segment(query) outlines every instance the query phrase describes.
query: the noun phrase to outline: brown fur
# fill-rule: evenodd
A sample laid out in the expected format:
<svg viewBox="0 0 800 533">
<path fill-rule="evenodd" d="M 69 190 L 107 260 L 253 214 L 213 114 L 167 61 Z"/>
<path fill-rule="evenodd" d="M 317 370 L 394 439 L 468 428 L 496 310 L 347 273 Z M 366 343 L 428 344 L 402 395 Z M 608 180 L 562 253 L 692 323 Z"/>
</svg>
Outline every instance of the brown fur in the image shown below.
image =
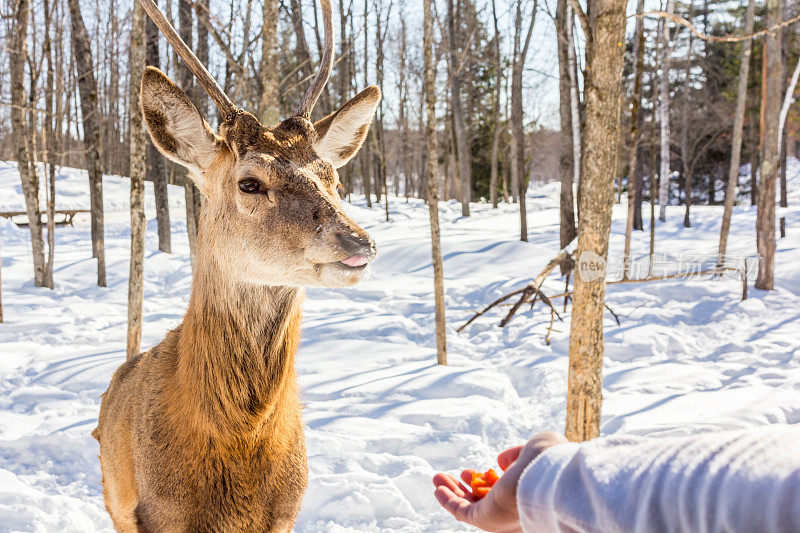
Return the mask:
<svg viewBox="0 0 800 533">
<path fill-rule="evenodd" d="M 153 348 L 119 367 L 102 401 L 98 426 L 92 434 L 99 440 L 105 503 L 118 531 L 199 532 L 288 531 L 292 528 L 307 482 L 305 444 L 293 361 L 299 344 L 303 285 L 345 286 L 359 281 L 364 271 L 345 268 L 338 262 L 352 255 L 337 241 L 343 234 L 359 238 L 370 258 L 376 253 L 368 235 L 341 211 L 336 188 L 338 181 L 333 165 L 314 149 L 336 119 L 333 115 L 318 129 L 304 118 L 291 118 L 269 130 L 246 112 L 215 136 L 186 96 L 156 69 L 148 68 L 142 82 L 142 110 L 153 140 L 163 153 L 189 168 L 206 197 L 200 224 L 198 261 L 189 306 L 182 323 Z M 256 179 L 265 186 L 263 192 L 248 195 L 238 190 L 240 179 Z M 373 100 L 380 96 L 370 89 L 359 95 L 374 111 Z M 350 138 L 363 138 L 368 123 L 361 120 Z"/>
</svg>

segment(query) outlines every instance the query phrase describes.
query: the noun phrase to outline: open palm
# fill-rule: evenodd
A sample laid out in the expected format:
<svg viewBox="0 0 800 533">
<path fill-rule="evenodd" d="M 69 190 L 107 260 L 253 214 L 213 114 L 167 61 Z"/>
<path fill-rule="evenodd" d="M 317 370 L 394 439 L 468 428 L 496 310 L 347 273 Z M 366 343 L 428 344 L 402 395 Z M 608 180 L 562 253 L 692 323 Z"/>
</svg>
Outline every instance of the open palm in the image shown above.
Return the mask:
<svg viewBox="0 0 800 533">
<path fill-rule="evenodd" d="M 562 436 L 553 432 L 544 432 L 536 435 L 524 446 L 517 446 L 504 451 L 498 457 L 498 464 L 504 472 L 484 499 L 476 499 L 467 487 L 474 471 L 470 469 L 462 471 L 460 480 L 450 474 L 439 473 L 434 476 L 435 496 L 439 503 L 457 519 L 475 526 L 485 531 L 500 533 L 513 533 L 522 531 L 519 522 L 516 498 L 517 487 L 521 474 L 530 463 L 547 448 L 567 441 Z"/>
</svg>

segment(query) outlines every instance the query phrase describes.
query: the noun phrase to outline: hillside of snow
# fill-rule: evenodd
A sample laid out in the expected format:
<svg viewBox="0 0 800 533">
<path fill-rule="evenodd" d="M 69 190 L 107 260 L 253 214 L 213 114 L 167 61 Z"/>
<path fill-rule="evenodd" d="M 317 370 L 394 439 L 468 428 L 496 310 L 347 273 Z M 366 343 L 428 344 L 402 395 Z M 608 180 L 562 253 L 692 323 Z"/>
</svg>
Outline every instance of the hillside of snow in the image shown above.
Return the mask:
<svg viewBox="0 0 800 533">
<path fill-rule="evenodd" d="M 496 326 L 509 307 L 495 309 L 458 334 L 454 331 L 476 311 L 535 276 L 558 249 L 558 185 L 533 186 L 528 194 L 530 243 L 519 242 L 517 206 L 473 204 L 472 217 L 462 218 L 455 202 L 440 205 L 448 320 L 448 367 L 436 366 L 428 212 L 421 201 L 390 198 L 390 222 L 385 222 L 382 205 L 368 209 L 360 197 L 346 211 L 373 235 L 380 251 L 369 280 L 352 289 L 309 289 L 297 368 L 304 402 L 310 480 L 296 531 L 309 533 L 357 531 L 444 532 L 472 530 L 454 520 L 434 501 L 431 477 L 436 472 L 493 466 L 497 453 L 543 429 L 564 430 L 569 310 L 545 344 L 549 311 L 525 306 L 505 329 Z M 56 228 L 55 291 L 33 287 L 28 231 L 0 217 L 4 324 L 0 324 L 0 531 L 71 532 L 112 531 L 102 500 L 97 445 L 92 437 L 101 397 L 116 367 L 124 361 L 129 240 L 128 180 L 110 175 L 104 179 L 108 289 L 96 287 L 87 216 L 78 216 L 73 227 Z M 608 286 L 608 305 L 620 316 L 620 326 L 607 314 L 602 433 L 683 434 L 764 424 L 800 424 L 800 162 L 791 161 L 790 208 L 783 210 L 790 235 L 778 241 L 775 292 L 751 291 L 743 302 L 737 276 Z M 188 300 L 191 277 L 181 189 L 170 187 L 173 254 L 159 253 L 151 184 L 147 184 L 148 225 L 145 282 L 143 348 L 154 344 L 179 323 Z M 682 228 L 683 207 L 669 207 L 667 223 L 657 225 L 657 272 L 669 273 L 714 260 L 722 207 L 693 207 L 693 228 Z M 754 207 L 743 205 L 735 208 L 729 247 L 730 264 L 755 256 Z M 57 182 L 57 208 L 88 208 L 87 174 L 61 168 Z M 0 162 L 0 211 L 25 208 L 15 165 Z M 625 207 L 615 205 L 610 260 L 613 279 L 623 246 Z M 648 231 L 634 235 L 635 269 L 641 276 L 647 272 Z M 552 276 L 545 286 L 549 293 L 562 292 L 564 281 Z"/>
</svg>

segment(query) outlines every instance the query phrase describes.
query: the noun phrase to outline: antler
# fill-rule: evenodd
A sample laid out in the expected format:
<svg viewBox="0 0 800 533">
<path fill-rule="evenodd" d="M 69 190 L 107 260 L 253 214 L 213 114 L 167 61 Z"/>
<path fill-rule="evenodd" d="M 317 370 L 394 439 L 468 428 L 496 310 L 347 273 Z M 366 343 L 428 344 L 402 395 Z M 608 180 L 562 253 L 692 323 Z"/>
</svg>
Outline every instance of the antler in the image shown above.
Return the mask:
<svg viewBox="0 0 800 533">
<path fill-rule="evenodd" d="M 172 25 L 165 17 L 153 0 L 138 0 L 148 15 L 162 32 L 171 46 L 196 77 L 199 83 L 220 110 L 223 122 L 228 122 L 241 112 L 232 102 L 192 51 L 188 47 L 175 30 Z M 326 46 L 328 41 L 327 26 L 326 27 Z"/>
<path fill-rule="evenodd" d="M 311 112 L 331 74 L 333 63 L 333 57 L 334 41 L 332 17 L 332 10 L 330 0 L 320 0 L 322 11 L 324 31 L 324 48 L 320 64 L 319 70 L 305 94 L 296 113 L 297 116 L 301 116 L 306 118 L 310 118 Z"/>
</svg>

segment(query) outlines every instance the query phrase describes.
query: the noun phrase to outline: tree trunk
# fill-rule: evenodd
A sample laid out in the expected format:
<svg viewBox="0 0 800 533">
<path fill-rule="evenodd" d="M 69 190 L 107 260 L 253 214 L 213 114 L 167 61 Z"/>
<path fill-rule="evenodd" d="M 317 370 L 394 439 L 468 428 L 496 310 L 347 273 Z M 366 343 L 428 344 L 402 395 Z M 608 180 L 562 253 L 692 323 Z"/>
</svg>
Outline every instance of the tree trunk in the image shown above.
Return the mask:
<svg viewBox="0 0 800 533">
<path fill-rule="evenodd" d="M 602 397 L 603 321 L 605 290 L 605 264 L 607 259 L 613 197 L 613 179 L 618 159 L 622 76 L 624 47 L 618 44 L 624 41 L 626 0 L 597 0 L 591 4 L 590 33 L 587 37 L 587 82 L 585 86 L 586 115 L 585 142 L 586 151 L 582 168 L 583 191 L 580 208 L 581 216 L 578 232 L 576 275 L 574 280 L 573 307 L 569 346 L 569 369 L 566 424 L 566 437 L 573 441 L 583 441 L 599 436 Z"/>
<path fill-rule="evenodd" d="M 684 77 L 683 99 L 681 105 L 681 151 L 682 167 L 684 178 L 684 194 L 685 212 L 683 224 L 687 228 L 691 226 L 690 213 L 692 204 L 693 184 L 693 165 L 689 148 L 688 133 L 689 127 L 689 97 L 691 93 L 691 88 L 690 79 L 692 66 L 694 62 L 692 53 L 693 39 L 693 34 L 690 33 L 688 39 L 688 47 Z M 713 191 L 715 187 L 715 182 L 712 177 L 716 174 L 713 170 L 709 176 L 711 184 L 712 193 L 709 198 L 709 205 L 713 204 Z M 688 7 L 690 14 L 692 9 L 691 0 Z"/>
<path fill-rule="evenodd" d="M 369 137 L 373 136 L 374 132 L 369 131 L 363 145 L 361 152 L 361 159 L 362 181 L 366 198 L 367 207 L 372 207 L 371 195 L 373 167 L 372 162 L 371 140 Z M 368 5 L 368 1 L 364 0 L 364 15 L 363 21 L 364 41 L 363 74 L 363 82 L 365 87 L 369 85 L 368 77 L 369 53 L 368 24 L 368 16 L 369 12 Z M 381 200 L 379 191 L 376 195 L 378 203 Z"/>
<path fill-rule="evenodd" d="M 499 149 L 501 128 L 500 111 L 500 99 L 503 75 L 502 69 L 500 47 L 500 35 L 496 7 L 496 0 L 492 0 L 492 13 L 495 32 L 494 49 L 494 60 L 497 71 L 495 93 L 493 103 L 493 110 L 494 124 L 491 153 L 490 170 L 490 199 L 493 208 L 498 208 L 498 185 Z"/>
<path fill-rule="evenodd" d="M 447 22 L 449 38 L 448 43 L 448 60 L 449 66 L 448 73 L 451 96 L 451 104 L 458 165 L 458 171 L 461 187 L 462 216 L 470 216 L 470 207 L 472 182 L 471 171 L 471 153 L 469 146 L 463 112 L 461 96 L 461 72 L 462 65 L 458 57 L 458 44 L 455 20 L 456 15 L 454 5 L 455 0 L 448 0 L 447 9 Z"/>
<path fill-rule="evenodd" d="M 280 107 L 278 55 L 278 42 L 277 38 L 279 11 L 279 3 L 275 0 L 264 0 L 262 12 L 263 27 L 262 34 L 262 49 L 260 67 L 261 88 L 260 103 L 260 119 L 263 124 L 270 126 L 277 124 L 280 119 Z"/>
<path fill-rule="evenodd" d="M 34 285 L 40 287 L 44 285 L 45 269 L 44 248 L 39 201 L 39 186 L 34 163 L 30 149 L 28 139 L 34 133 L 30 131 L 25 116 L 26 103 L 24 81 L 27 50 L 28 21 L 30 10 L 29 0 L 19 0 L 16 7 L 11 46 L 9 64 L 10 78 L 12 135 L 14 144 L 14 150 L 26 203 L 26 211 L 29 222 L 34 270 Z"/>
<path fill-rule="evenodd" d="M 193 272 L 195 271 L 197 254 L 197 241 L 200 195 L 196 187 L 185 171 L 182 170 L 185 196 L 186 218 L 187 231 L 190 251 L 190 260 Z M 193 23 L 192 4 L 191 0 L 179 0 L 178 16 L 179 22 L 178 32 L 181 38 L 191 50 L 193 46 Z M 191 70 L 178 59 L 176 63 L 177 83 L 188 95 L 194 95 Z"/>
<path fill-rule="evenodd" d="M 438 214 L 438 177 L 437 162 L 438 158 L 437 145 L 435 103 L 436 105 L 435 84 L 436 75 L 433 57 L 433 31 L 432 0 L 423 0 L 424 52 L 424 76 L 426 111 L 426 124 L 425 128 L 426 146 L 426 197 L 429 211 L 431 232 L 432 258 L 434 273 L 436 338 L 437 342 L 437 362 L 441 365 L 447 365 L 446 348 L 445 309 L 442 259 L 440 241 L 440 234 Z"/>
<path fill-rule="evenodd" d="M 659 203 L 659 217 L 660 221 L 666 221 L 666 211 L 669 200 L 670 170 L 670 95 L 669 84 L 670 62 L 670 45 L 669 26 L 666 18 L 659 18 L 659 39 L 658 62 L 660 72 L 659 83 L 659 92 L 660 138 L 660 146 L 661 162 L 659 174 L 660 178 Z M 674 0 L 667 0 L 667 13 L 674 13 Z"/>
<path fill-rule="evenodd" d="M 780 130 L 779 126 L 782 98 L 783 69 L 781 44 L 783 31 L 779 29 L 765 36 L 764 53 L 765 90 L 762 94 L 762 112 L 764 119 L 761 171 L 761 181 L 758 202 L 756 226 L 757 249 L 759 256 L 759 269 L 755 287 L 764 290 L 772 290 L 774 283 L 775 225 L 775 189 L 780 153 Z M 767 0 L 767 27 L 775 26 L 782 21 L 783 0 Z"/>
<path fill-rule="evenodd" d="M 575 168 L 573 156 L 573 143 L 571 85 L 569 53 L 569 30 L 568 26 L 572 21 L 567 17 L 571 10 L 568 0 L 559 0 L 557 4 L 556 19 L 558 57 L 559 61 L 559 90 L 560 102 L 559 106 L 560 124 L 560 158 L 559 162 L 560 178 L 560 247 L 563 248 L 573 240 L 577 234 L 575 222 L 575 211 L 573 189 Z"/>
<path fill-rule="evenodd" d="M 389 198 L 387 182 L 387 175 L 384 114 L 383 99 L 381 99 L 378 107 L 375 142 L 376 141 L 378 155 L 377 162 L 378 164 L 377 169 L 380 183 L 383 189 L 385 204 L 385 220 L 389 222 Z M 392 4 L 390 2 L 386 16 L 386 30 L 382 30 L 383 24 L 382 4 L 376 3 L 376 36 L 375 40 L 376 50 L 376 82 L 383 95 L 384 88 L 384 44 L 386 37 L 386 31 L 388 31 L 388 23 L 391 13 Z"/>
<path fill-rule="evenodd" d="M 573 170 L 574 182 L 578 192 L 578 202 L 579 204 L 580 192 L 582 151 L 581 130 L 581 123 L 580 100 L 578 88 L 577 71 L 577 63 L 575 45 L 573 34 L 574 22 L 574 13 L 572 3 L 566 6 L 566 28 L 569 84 L 570 111 L 572 135 L 572 155 L 573 161 L 572 166 Z"/>
<path fill-rule="evenodd" d="M 158 151 L 150 139 L 147 139 L 146 157 L 147 165 L 147 176 L 153 183 L 157 218 L 159 250 L 166 253 L 171 253 L 171 239 L 167 176 L 164 158 Z M 150 18 L 146 16 L 146 64 L 160 68 L 159 44 L 159 31 L 156 25 Z"/>
<path fill-rule="evenodd" d="M 747 83 L 749 78 L 750 64 L 752 49 L 752 40 L 748 39 L 742 43 L 742 51 L 737 88 L 737 99 L 732 138 L 730 165 L 727 182 L 717 261 L 717 268 L 724 265 L 733 207 L 735 203 L 738 183 L 743 130 L 747 92 Z M 753 34 L 755 9 L 755 0 L 749 0 L 745 18 L 744 35 Z"/>
<path fill-rule="evenodd" d="M 751 120 L 748 129 L 748 133 L 749 143 L 751 147 L 750 152 L 750 196 L 751 206 L 757 205 L 758 199 L 758 174 L 760 153 L 759 150 L 759 134 L 755 119 Z"/>
<path fill-rule="evenodd" d="M 86 153 L 86 163 L 89 176 L 91 213 L 91 226 L 93 254 L 97 259 L 98 286 L 106 287 L 106 272 L 105 265 L 102 172 L 99 153 L 100 139 L 98 95 L 97 85 L 94 74 L 91 44 L 80 10 L 78 0 L 68 0 L 72 26 L 72 40 L 73 54 L 78 72 L 78 84 L 80 96 L 82 121 L 84 136 L 84 146 Z"/>
<path fill-rule="evenodd" d="M 630 258 L 632 234 L 635 224 L 637 206 L 636 202 L 637 196 L 641 197 L 638 169 L 639 131 L 640 114 L 642 94 L 642 76 L 644 64 L 644 37 L 643 18 L 637 16 L 633 41 L 633 49 L 634 85 L 631 100 L 631 122 L 628 137 L 628 198 L 626 226 L 623 260 L 623 279 L 628 279 L 631 259 Z M 641 14 L 644 10 L 644 0 L 638 0 L 636 13 Z"/>
<path fill-rule="evenodd" d="M 650 170 L 650 219 L 649 260 L 648 277 L 652 277 L 654 273 L 655 245 L 655 228 L 656 224 L 655 207 L 657 200 L 656 192 L 657 184 L 656 176 L 658 171 L 657 164 L 657 155 L 654 149 L 652 150 Z"/>
<path fill-rule="evenodd" d="M 145 14 L 140 2 L 135 2 L 132 20 L 130 58 L 130 111 L 130 175 L 131 189 L 130 196 L 131 218 L 131 250 L 129 274 L 128 297 L 127 358 L 129 360 L 139 354 L 142 328 L 143 304 L 143 266 L 145 250 L 145 242 L 146 222 L 144 210 L 144 182 L 146 175 L 146 131 L 139 107 L 139 90 L 145 64 Z"/>
<path fill-rule="evenodd" d="M 43 160 L 46 164 L 45 172 L 46 182 L 47 228 L 48 253 L 45 268 L 43 283 L 48 288 L 54 288 L 53 272 L 54 258 L 55 224 L 54 220 L 55 208 L 55 175 L 54 156 L 55 152 L 54 115 L 55 111 L 54 100 L 55 67 L 54 66 L 50 28 L 52 20 L 52 6 L 48 2 L 44 2 L 44 15 L 45 35 L 43 47 L 43 57 L 48 61 L 45 96 L 45 109 L 48 113 L 43 119 L 42 129 L 44 154 Z"/>
<path fill-rule="evenodd" d="M 516 11 L 514 46 L 514 59 L 512 74 L 511 118 L 512 124 L 511 157 L 512 183 L 516 183 L 518 188 L 520 211 L 520 237 L 521 241 L 527 242 L 527 226 L 526 193 L 528 182 L 525 171 L 525 152 L 524 113 L 522 101 L 522 75 L 535 21 L 535 16 L 539 1 L 535 0 L 530 23 L 525 40 L 524 45 L 520 48 L 522 25 L 522 1 L 518 0 Z"/>
</svg>

